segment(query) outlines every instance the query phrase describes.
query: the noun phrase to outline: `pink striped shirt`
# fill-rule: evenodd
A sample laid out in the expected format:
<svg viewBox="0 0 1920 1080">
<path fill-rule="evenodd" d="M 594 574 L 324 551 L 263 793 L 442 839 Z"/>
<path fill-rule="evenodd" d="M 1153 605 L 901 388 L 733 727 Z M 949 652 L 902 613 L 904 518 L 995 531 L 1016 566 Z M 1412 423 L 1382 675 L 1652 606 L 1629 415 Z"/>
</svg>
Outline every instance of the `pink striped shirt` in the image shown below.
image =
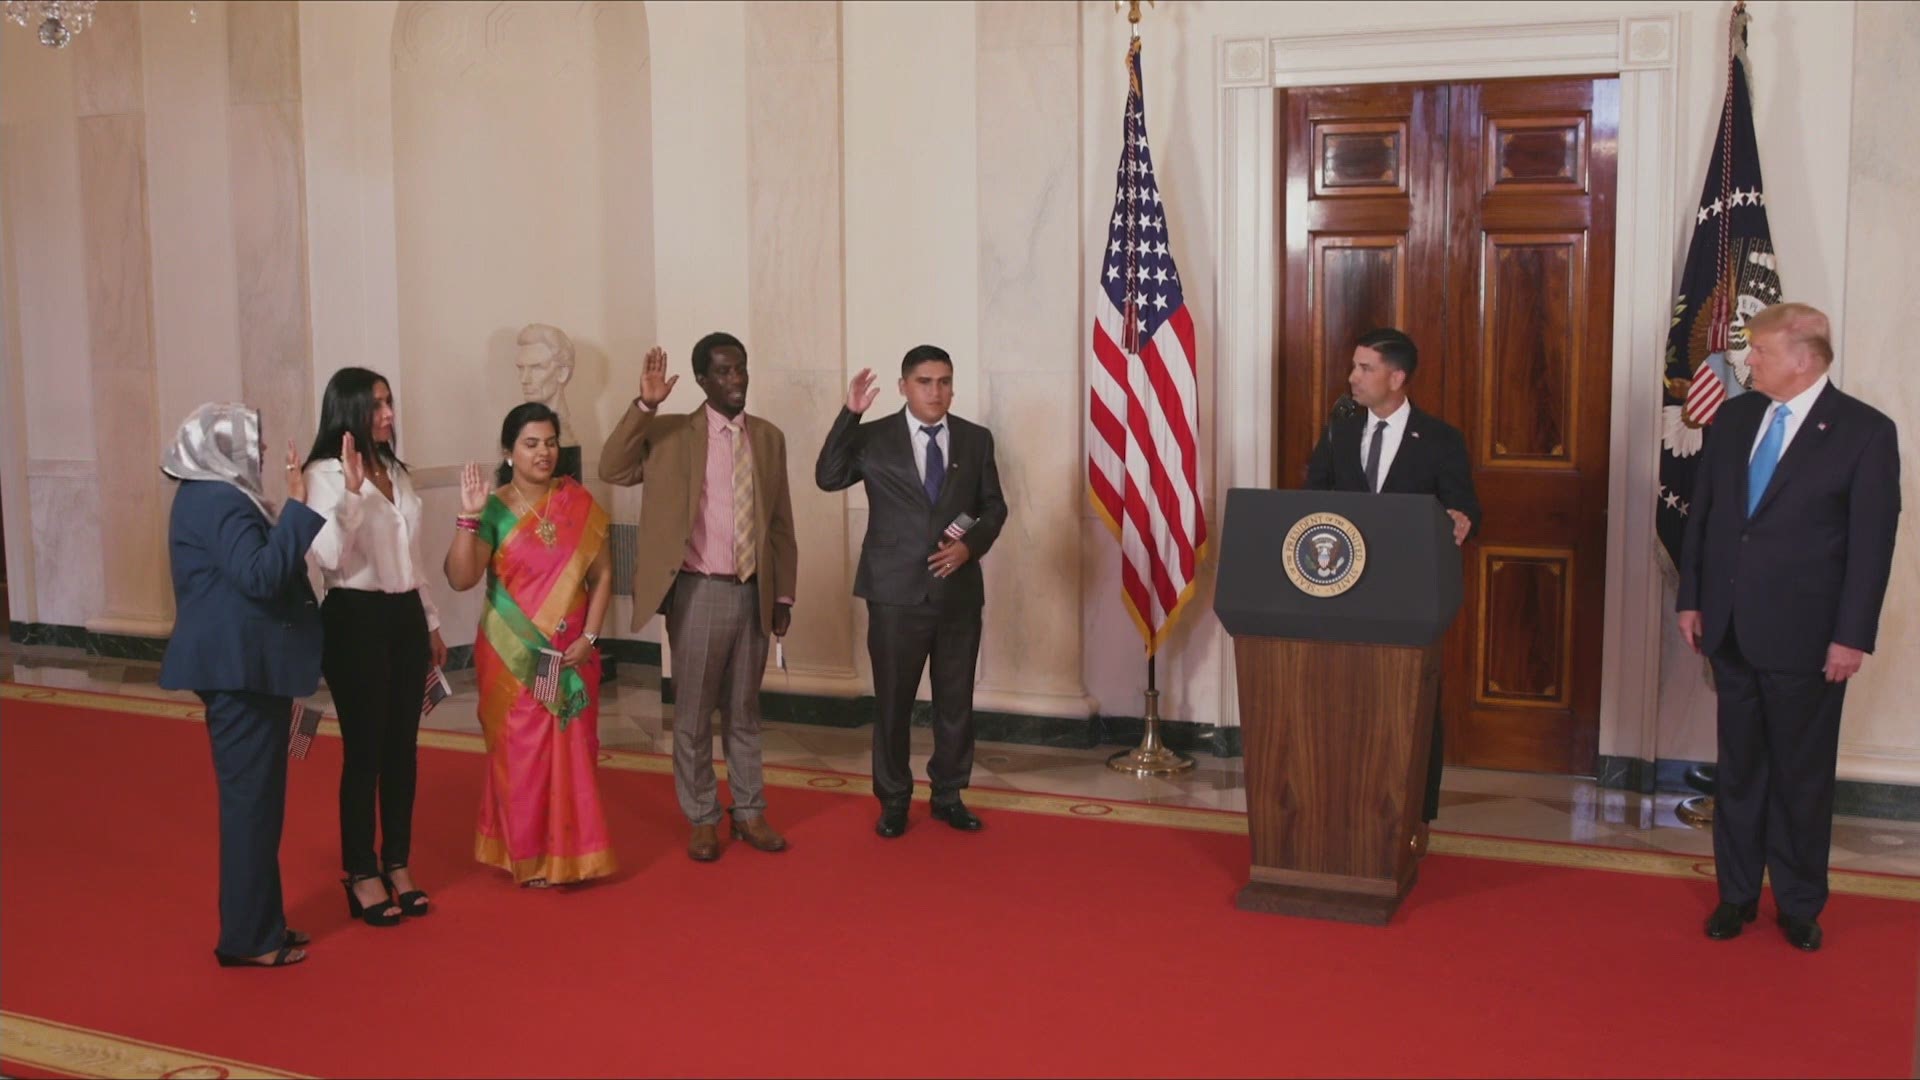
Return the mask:
<svg viewBox="0 0 1920 1080">
<path fill-rule="evenodd" d="M 745 414 L 731 421 L 709 406 L 705 411 L 707 416 L 708 442 L 704 479 L 698 511 L 692 523 L 683 568 L 694 572 L 734 577 L 737 568 L 734 553 L 735 534 L 732 503 L 735 439 L 747 437 L 744 428 Z"/>
</svg>

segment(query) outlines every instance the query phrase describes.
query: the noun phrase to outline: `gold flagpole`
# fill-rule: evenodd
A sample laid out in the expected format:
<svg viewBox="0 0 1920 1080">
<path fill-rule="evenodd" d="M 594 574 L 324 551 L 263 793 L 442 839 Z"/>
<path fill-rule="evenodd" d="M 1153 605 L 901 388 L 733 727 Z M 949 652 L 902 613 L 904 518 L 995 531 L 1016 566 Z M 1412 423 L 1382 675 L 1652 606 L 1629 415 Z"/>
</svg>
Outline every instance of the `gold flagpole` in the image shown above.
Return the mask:
<svg viewBox="0 0 1920 1080">
<path fill-rule="evenodd" d="M 1111 769 L 1139 777 L 1172 775 L 1192 770 L 1195 766 L 1195 760 L 1166 747 L 1161 738 L 1155 658 L 1149 652 L 1147 669 L 1148 681 L 1144 697 L 1143 719 L 1144 727 L 1141 744 L 1133 749 L 1116 753 L 1107 760 Z M 1142 17 L 1141 0 L 1125 0 L 1132 40 L 1128 52 L 1128 74 L 1131 81 L 1133 51 L 1138 48 L 1139 26 Z M 1114 11 L 1122 10 L 1122 0 L 1114 0 Z M 1152 7 L 1156 0 L 1145 0 Z"/>
<path fill-rule="evenodd" d="M 1715 810 L 1715 782 L 1717 778 L 1717 764 L 1708 766 L 1696 766 L 1687 773 L 1687 782 L 1703 793 L 1682 799 L 1675 807 L 1676 818 L 1695 828 L 1712 827 Z M 1742 38 L 1745 22 L 1750 21 L 1745 0 L 1734 0 L 1730 15 L 1728 39 L 1728 62 L 1730 66 L 1735 63 L 1744 46 Z M 1738 291 L 1730 287 L 1726 290 L 1729 297 Z M 1916 1055 L 1920 1055 L 1920 1043 L 1917 1043 Z M 1730 277 L 1737 279 L 1737 273 L 1730 273 Z M 1731 108 L 1730 100 L 1726 107 Z"/>
</svg>

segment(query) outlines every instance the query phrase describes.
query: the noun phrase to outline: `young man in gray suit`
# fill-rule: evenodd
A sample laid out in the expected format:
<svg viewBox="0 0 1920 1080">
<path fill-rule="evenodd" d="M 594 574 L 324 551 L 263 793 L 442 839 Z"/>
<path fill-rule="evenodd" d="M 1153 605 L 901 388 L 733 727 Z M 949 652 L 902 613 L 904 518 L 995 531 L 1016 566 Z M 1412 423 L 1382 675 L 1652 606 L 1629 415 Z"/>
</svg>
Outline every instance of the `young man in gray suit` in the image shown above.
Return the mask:
<svg viewBox="0 0 1920 1080">
<path fill-rule="evenodd" d="M 984 583 L 979 563 L 996 540 L 1007 518 L 990 430 L 950 414 L 954 368 L 947 352 L 922 344 L 903 357 L 899 388 L 907 403 L 901 411 L 864 424 L 860 418 L 878 396 L 878 378 L 867 368 L 850 382 L 847 401 L 827 436 L 816 465 L 816 484 L 830 493 L 864 482 L 870 510 L 854 592 L 869 603 L 868 645 L 875 686 L 876 716 L 873 740 L 873 789 L 883 808 L 875 830 L 884 838 L 903 834 L 914 783 L 908 762 L 911 716 L 921 672 L 931 662 L 934 750 L 928 766 L 933 816 L 960 830 L 977 831 L 982 823 L 960 800 L 969 782 L 974 748 L 972 716 L 973 682 L 981 635 Z"/>
</svg>

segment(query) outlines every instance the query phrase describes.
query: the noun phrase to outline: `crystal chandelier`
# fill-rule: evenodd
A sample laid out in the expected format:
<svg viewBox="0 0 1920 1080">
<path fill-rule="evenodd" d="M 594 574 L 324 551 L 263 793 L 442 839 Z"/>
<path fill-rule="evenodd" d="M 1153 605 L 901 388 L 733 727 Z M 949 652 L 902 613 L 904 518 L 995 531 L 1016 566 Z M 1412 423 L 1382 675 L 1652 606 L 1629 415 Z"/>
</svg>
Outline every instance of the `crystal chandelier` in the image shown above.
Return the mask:
<svg viewBox="0 0 1920 1080">
<path fill-rule="evenodd" d="M 42 45 L 54 48 L 64 48 L 92 23 L 97 0 L 5 0 L 5 14 L 8 19 L 24 28 L 37 24 L 39 41 Z"/>
</svg>

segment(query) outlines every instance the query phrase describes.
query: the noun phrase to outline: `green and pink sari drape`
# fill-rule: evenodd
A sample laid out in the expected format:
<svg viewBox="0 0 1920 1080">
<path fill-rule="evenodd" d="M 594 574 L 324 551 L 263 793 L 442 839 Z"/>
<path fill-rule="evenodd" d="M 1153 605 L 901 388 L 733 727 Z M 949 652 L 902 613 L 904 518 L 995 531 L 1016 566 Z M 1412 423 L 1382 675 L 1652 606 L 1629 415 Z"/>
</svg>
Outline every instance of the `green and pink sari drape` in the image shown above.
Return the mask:
<svg viewBox="0 0 1920 1080">
<path fill-rule="evenodd" d="M 486 604 L 473 652 L 480 697 L 479 716 L 489 754 L 475 842 L 477 860 L 510 871 L 516 881 L 579 882 L 611 874 L 616 866 L 594 775 L 598 756 L 597 717 L 601 664 L 597 652 L 563 674 L 552 710 L 533 694 L 541 648 L 563 651 L 584 632 L 588 601 L 585 576 L 608 537 L 608 517 L 583 486 L 563 477 L 533 512 L 517 515 L 497 497 L 491 497 L 481 516 L 479 536 L 492 547 Z M 541 538 L 541 520 L 553 525 L 551 545 Z"/>
</svg>

